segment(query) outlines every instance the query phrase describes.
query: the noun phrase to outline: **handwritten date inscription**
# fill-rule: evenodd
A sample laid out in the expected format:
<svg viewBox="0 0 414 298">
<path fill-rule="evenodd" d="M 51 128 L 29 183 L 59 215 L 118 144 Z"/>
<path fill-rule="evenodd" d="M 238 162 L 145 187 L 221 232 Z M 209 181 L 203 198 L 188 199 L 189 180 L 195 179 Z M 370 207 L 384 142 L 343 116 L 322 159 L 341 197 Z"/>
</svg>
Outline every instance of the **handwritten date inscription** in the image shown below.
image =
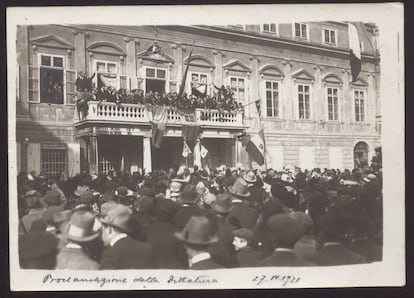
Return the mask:
<svg viewBox="0 0 414 298">
<path fill-rule="evenodd" d="M 276 274 L 272 275 L 256 275 L 252 280 L 256 285 L 260 285 L 262 284 L 271 282 L 272 283 L 280 283 L 284 287 L 288 284 L 294 284 L 298 283 L 301 279 L 300 277 L 297 277 L 289 275 L 281 275 Z"/>
</svg>

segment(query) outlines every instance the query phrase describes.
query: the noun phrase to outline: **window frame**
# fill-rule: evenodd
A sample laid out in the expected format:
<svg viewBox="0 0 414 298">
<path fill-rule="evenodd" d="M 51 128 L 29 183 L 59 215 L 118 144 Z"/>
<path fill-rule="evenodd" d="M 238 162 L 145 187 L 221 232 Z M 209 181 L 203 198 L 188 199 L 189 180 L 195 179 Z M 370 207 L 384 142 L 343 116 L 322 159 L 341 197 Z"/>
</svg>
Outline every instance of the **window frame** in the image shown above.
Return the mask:
<svg viewBox="0 0 414 298">
<path fill-rule="evenodd" d="M 296 119 L 300 121 L 311 121 L 313 118 L 312 99 L 312 86 L 311 82 L 298 82 L 294 85 L 296 85 L 296 108 L 297 112 L 296 115 Z M 309 87 L 309 118 L 300 118 L 300 103 L 299 96 L 300 92 L 299 91 L 299 87 L 300 85 Z M 304 103 L 304 108 L 306 105 L 304 101 Z"/>
<path fill-rule="evenodd" d="M 186 87 L 186 88 L 188 92 L 186 93 L 191 94 L 192 88 L 192 78 L 193 74 L 198 75 L 199 79 L 201 74 L 206 76 L 206 82 L 205 84 L 207 89 L 206 94 L 209 95 L 211 94 L 210 89 L 210 74 L 206 72 L 193 71 L 189 71 L 189 74 L 190 80 L 188 80 L 188 84 Z"/>
<path fill-rule="evenodd" d="M 93 69 L 96 74 L 94 78 L 93 77 L 93 82 L 97 88 L 98 84 L 98 74 L 102 73 L 103 74 L 112 74 L 109 72 L 98 72 L 98 68 L 97 67 L 98 63 L 105 63 L 106 67 L 106 71 L 108 68 L 108 64 L 115 64 L 116 66 L 116 71 L 115 73 L 117 77 L 117 89 L 119 89 L 120 83 L 120 71 L 119 62 L 111 61 L 109 60 L 93 59 Z"/>
<path fill-rule="evenodd" d="M 142 88 L 144 91 L 145 94 L 147 92 L 146 87 L 146 80 L 149 79 L 163 81 L 161 80 L 165 81 L 165 93 L 169 93 L 170 91 L 169 89 L 170 85 L 169 76 L 169 72 L 168 67 L 147 66 L 146 66 L 144 66 L 143 69 L 143 84 Z M 165 72 L 165 78 L 163 79 L 158 78 L 157 75 L 157 70 L 164 70 Z M 147 77 L 147 69 L 154 69 L 155 71 L 155 77 Z"/>
<path fill-rule="evenodd" d="M 263 33 L 275 35 L 279 35 L 279 28 L 278 23 L 264 23 L 260 25 L 261 32 Z M 275 30 L 274 32 L 270 30 L 265 30 L 264 27 L 265 25 L 269 25 L 269 29 L 271 29 L 271 25 L 274 24 L 275 26 Z"/>
<path fill-rule="evenodd" d="M 326 107 L 325 112 L 326 110 L 326 121 L 329 122 L 340 122 L 341 120 L 341 108 L 340 99 L 341 101 L 340 92 L 340 86 L 330 85 L 326 85 L 324 89 L 325 89 L 325 99 Z M 337 103 L 337 119 L 329 119 L 329 97 L 328 90 L 329 88 L 333 89 L 337 89 L 337 97 L 336 95 Z"/>
<path fill-rule="evenodd" d="M 296 22 L 292 23 L 292 36 L 294 39 L 305 40 L 309 41 L 310 39 L 309 32 L 309 24 L 301 22 Z M 306 37 L 298 36 L 296 36 L 296 24 L 305 25 L 306 27 Z"/>
<path fill-rule="evenodd" d="M 38 54 L 37 52 L 37 58 L 38 86 L 38 100 L 36 101 L 30 101 L 28 102 L 35 103 L 51 105 L 66 105 L 67 103 L 66 92 L 66 70 L 67 60 L 66 62 L 67 57 L 66 55 L 52 54 L 47 53 L 43 52 L 39 52 Z M 62 104 L 50 103 L 41 102 L 41 87 L 40 89 L 41 81 L 41 76 L 40 72 L 41 68 L 46 68 L 53 69 L 62 70 L 63 74 L 63 102 Z M 48 66 L 43 66 L 41 63 L 41 57 L 44 56 L 48 56 L 52 58 L 51 61 L 53 61 L 53 57 L 63 58 L 62 59 L 62 67 Z"/>
<path fill-rule="evenodd" d="M 366 90 L 359 88 L 354 88 L 352 89 L 353 105 L 352 107 L 353 111 L 353 122 L 359 124 L 363 124 L 367 123 L 367 95 L 366 97 L 367 93 Z M 359 92 L 359 94 L 363 93 L 363 105 L 361 105 L 359 103 L 359 115 L 361 115 L 361 106 L 363 107 L 363 120 L 357 120 L 356 105 L 356 101 L 357 99 L 355 95 L 356 92 Z M 360 103 L 360 98 L 358 98 L 358 99 Z"/>
<path fill-rule="evenodd" d="M 337 46 L 338 46 L 338 30 L 336 29 L 324 27 L 322 30 L 322 42 L 324 45 Z M 325 31 L 334 32 L 335 37 L 335 41 L 334 43 L 330 42 L 326 42 L 325 37 Z M 330 38 L 330 35 L 329 36 Z"/>
<path fill-rule="evenodd" d="M 263 79 L 264 97 L 264 105 L 262 105 L 265 109 L 264 117 L 267 118 L 276 119 L 280 119 L 281 117 L 281 87 L 280 80 L 270 79 Z M 268 89 L 266 85 L 267 82 L 270 82 L 272 85 L 271 91 L 273 96 L 273 84 L 276 83 L 277 85 L 277 91 L 278 95 L 277 102 L 277 115 L 274 115 L 274 98 L 272 98 L 272 116 L 268 116 L 268 110 L 267 101 L 268 103 L 267 93 Z M 262 116 L 263 114 L 263 107 L 262 109 Z"/>
<path fill-rule="evenodd" d="M 240 103 L 241 101 L 244 105 L 248 99 L 247 96 L 247 77 L 234 75 L 229 75 L 228 80 L 228 84 L 230 87 L 230 88 L 235 95 L 235 98 L 236 102 Z M 242 79 L 244 80 L 243 88 L 244 92 L 244 98 L 242 102 L 237 96 L 239 91 L 239 80 Z M 237 79 L 237 94 L 233 91 L 231 83 L 231 79 L 233 79 L 233 78 Z"/>
<path fill-rule="evenodd" d="M 64 156 L 64 161 L 62 162 L 64 166 L 64 171 L 66 175 L 68 171 L 69 161 L 68 152 L 68 148 L 57 148 L 41 147 L 40 150 L 40 167 L 41 171 L 44 171 L 44 164 L 52 164 L 52 162 L 44 162 L 44 157 L 43 155 L 45 151 L 62 151 Z M 50 174 L 45 171 L 45 172 L 48 176 Z"/>
</svg>

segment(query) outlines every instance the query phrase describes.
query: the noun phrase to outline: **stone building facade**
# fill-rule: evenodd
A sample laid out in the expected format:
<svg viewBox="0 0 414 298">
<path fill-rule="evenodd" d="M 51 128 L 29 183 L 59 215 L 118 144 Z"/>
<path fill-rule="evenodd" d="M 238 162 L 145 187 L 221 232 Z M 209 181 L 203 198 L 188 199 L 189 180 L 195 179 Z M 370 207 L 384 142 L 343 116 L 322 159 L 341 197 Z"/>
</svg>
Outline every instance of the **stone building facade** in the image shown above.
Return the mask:
<svg viewBox="0 0 414 298">
<path fill-rule="evenodd" d="M 223 164 L 230 166 L 255 166 L 245 151 L 243 140 L 237 138 L 244 130 L 249 134 L 256 133 L 263 126 L 266 143 L 266 163 L 268 168 L 280 168 L 291 164 L 306 168 L 352 168 L 359 163 L 370 159 L 376 147 L 380 146 L 381 118 L 379 91 L 379 54 L 376 47 L 376 27 L 371 24 L 357 24 L 362 52 L 362 70 L 358 81 L 351 83 L 348 42 L 348 24 L 339 22 L 312 22 L 308 23 L 220 26 L 156 26 L 52 25 L 20 26 L 17 31 L 18 68 L 16 109 L 17 171 L 57 174 L 63 171 L 70 177 L 84 170 L 93 173 L 122 168 L 132 172 L 144 168 L 148 171 L 158 168 L 164 168 L 183 162 L 181 133 L 182 125 L 195 124 L 201 126 L 202 132 L 194 148 L 194 159 L 191 164 L 202 165 L 204 161 L 200 156 L 200 146 L 207 148 L 209 164 L 213 167 Z M 174 110 L 169 111 L 166 135 L 161 149 L 151 148 L 151 113 L 145 107 L 125 104 L 122 108 L 115 105 L 90 103 L 88 117 L 83 120 L 78 119 L 75 106 L 76 99 L 75 80 L 79 71 L 85 71 L 89 77 L 95 72 L 109 75 L 115 88 L 154 90 L 162 92 L 178 92 L 191 48 L 193 49 L 185 90 L 191 93 L 191 81 L 196 80 L 207 85 L 207 93 L 211 94 L 215 91 L 213 86 L 229 85 L 238 100 L 246 105 L 244 114 L 214 111 L 196 110 L 191 120 Z M 52 76 L 61 87 L 61 97 L 51 100 L 45 97 L 45 81 Z M 254 104 L 248 104 L 261 99 L 261 122 Z"/>
</svg>

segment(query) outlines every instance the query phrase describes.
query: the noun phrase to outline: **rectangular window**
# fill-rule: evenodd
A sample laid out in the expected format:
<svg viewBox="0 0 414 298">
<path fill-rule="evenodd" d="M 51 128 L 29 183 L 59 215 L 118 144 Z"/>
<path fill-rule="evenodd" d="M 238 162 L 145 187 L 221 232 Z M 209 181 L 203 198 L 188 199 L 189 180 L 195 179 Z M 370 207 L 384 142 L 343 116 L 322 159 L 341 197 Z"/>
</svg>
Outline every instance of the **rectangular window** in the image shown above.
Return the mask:
<svg viewBox="0 0 414 298">
<path fill-rule="evenodd" d="M 39 69 L 40 79 L 40 103 L 59 104 L 64 104 L 64 57 L 41 54 L 40 57 L 40 65 Z"/>
<path fill-rule="evenodd" d="M 338 105 L 339 107 L 338 98 L 338 88 L 330 87 L 328 87 L 327 90 L 327 97 L 328 103 L 327 101 L 328 107 L 328 120 L 333 121 L 337 121 L 339 120 Z"/>
<path fill-rule="evenodd" d="M 266 116 L 269 117 L 279 117 L 279 93 L 278 82 L 272 81 L 267 81 L 265 82 L 266 94 Z"/>
<path fill-rule="evenodd" d="M 298 101 L 299 119 L 303 119 L 308 120 L 310 119 L 310 85 L 300 84 L 298 86 Z"/>
<path fill-rule="evenodd" d="M 119 88 L 118 87 L 118 64 L 114 62 L 104 61 L 96 61 L 96 71 L 97 75 L 95 79 L 97 88 L 99 88 L 109 86 L 115 89 Z"/>
<path fill-rule="evenodd" d="M 54 177 L 59 175 L 63 172 L 66 172 L 67 164 L 67 149 L 41 149 L 41 170 L 49 177 Z"/>
<path fill-rule="evenodd" d="M 327 44 L 335 45 L 336 43 L 336 31 L 334 30 L 327 29 L 323 29 L 323 31 L 324 43 Z"/>
<path fill-rule="evenodd" d="M 275 23 L 271 23 L 267 24 L 263 24 L 262 26 L 262 30 L 263 32 L 277 34 L 277 24 Z"/>
<path fill-rule="evenodd" d="M 355 121 L 358 122 L 364 122 L 365 120 L 365 106 L 364 91 L 360 90 L 354 90 L 354 94 L 355 110 Z"/>
<path fill-rule="evenodd" d="M 230 85 L 231 89 L 234 94 L 235 99 L 239 102 L 244 102 L 245 96 L 245 79 L 240 77 L 231 77 L 230 80 Z"/>
<path fill-rule="evenodd" d="M 206 95 L 208 90 L 208 79 L 207 74 L 191 72 L 191 94 L 196 95 Z"/>
<path fill-rule="evenodd" d="M 161 68 L 147 67 L 146 69 L 145 90 L 147 92 L 151 91 L 153 92 L 157 92 L 161 94 L 165 92 L 166 84 L 167 73 L 166 69 Z"/>
<path fill-rule="evenodd" d="M 308 30 L 307 24 L 301 23 L 296 23 L 294 24 L 295 32 L 295 37 L 300 38 L 307 39 L 308 37 L 307 28 Z"/>
</svg>

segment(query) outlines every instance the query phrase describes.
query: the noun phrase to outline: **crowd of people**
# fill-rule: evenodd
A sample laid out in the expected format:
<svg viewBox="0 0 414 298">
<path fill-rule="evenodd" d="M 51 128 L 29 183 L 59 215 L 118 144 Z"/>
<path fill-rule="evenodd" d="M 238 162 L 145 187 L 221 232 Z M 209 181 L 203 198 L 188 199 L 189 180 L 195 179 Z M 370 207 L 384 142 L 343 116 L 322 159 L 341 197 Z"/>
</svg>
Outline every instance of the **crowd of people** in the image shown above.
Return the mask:
<svg viewBox="0 0 414 298">
<path fill-rule="evenodd" d="M 19 255 L 21 267 L 26 269 L 91 270 L 122 269 L 203 269 L 274 266 L 324 266 L 368 263 L 382 260 L 382 169 L 378 157 L 373 164 L 351 170 L 317 169 L 302 171 L 296 167 L 290 167 L 280 172 L 272 169 L 260 170 L 220 167 L 212 171 L 182 166 L 146 173 L 136 172 L 132 174 L 126 172 L 91 175 L 83 173 L 69 179 L 21 173 L 18 178 L 19 235 Z"/>
<path fill-rule="evenodd" d="M 150 91 L 145 93 L 143 89 L 136 89 L 130 90 L 122 88 L 116 89 L 110 86 L 101 86 L 98 88 L 93 88 L 92 79 L 95 74 L 90 78 L 86 77 L 85 73 L 81 72 L 76 82 L 77 94 L 77 106 L 80 119 L 84 118 L 88 110 L 88 101 L 111 102 L 118 104 L 129 104 L 167 106 L 179 109 L 193 109 L 197 108 L 214 109 L 229 111 L 243 111 L 243 106 L 241 102 L 237 102 L 231 89 L 230 86 L 224 86 L 218 87 L 213 85 L 216 91 L 212 97 L 206 93 L 201 93 L 196 90 L 190 94 L 185 93 L 180 94 L 176 92 L 163 93 Z"/>
</svg>

